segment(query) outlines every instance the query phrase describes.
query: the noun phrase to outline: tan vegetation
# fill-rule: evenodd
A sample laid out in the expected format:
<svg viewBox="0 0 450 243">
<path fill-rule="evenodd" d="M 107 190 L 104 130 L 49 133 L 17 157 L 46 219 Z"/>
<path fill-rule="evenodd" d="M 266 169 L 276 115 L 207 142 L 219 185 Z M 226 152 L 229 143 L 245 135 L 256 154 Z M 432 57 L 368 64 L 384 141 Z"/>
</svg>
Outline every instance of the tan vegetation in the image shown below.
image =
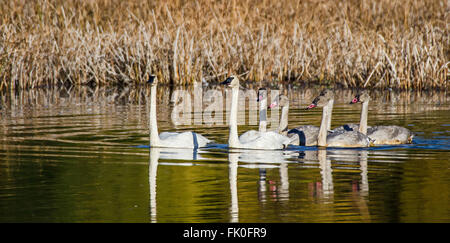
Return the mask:
<svg viewBox="0 0 450 243">
<path fill-rule="evenodd" d="M 145 82 L 147 72 L 156 73 L 162 82 L 177 84 L 186 84 L 196 80 L 217 81 L 230 72 L 242 74 L 243 78 L 254 81 L 320 82 L 355 87 L 365 86 L 369 87 L 409 89 L 448 89 L 450 55 L 449 20 L 450 7 L 447 0 L 353 0 L 331 1 L 309 0 L 300 1 L 290 0 L 197 1 L 89 0 L 0 0 L 0 88 L 32 88 L 37 86 L 65 84 L 136 84 Z"/>
</svg>

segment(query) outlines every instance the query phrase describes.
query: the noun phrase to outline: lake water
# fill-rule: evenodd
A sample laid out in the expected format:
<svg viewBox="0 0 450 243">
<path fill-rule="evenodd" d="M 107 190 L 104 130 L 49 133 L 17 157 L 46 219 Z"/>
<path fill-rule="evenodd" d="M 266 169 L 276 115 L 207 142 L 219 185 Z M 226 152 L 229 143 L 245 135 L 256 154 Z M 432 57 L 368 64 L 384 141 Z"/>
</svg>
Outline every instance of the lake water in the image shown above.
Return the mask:
<svg viewBox="0 0 450 243">
<path fill-rule="evenodd" d="M 450 96 L 442 92 L 419 93 L 411 92 L 373 92 L 369 110 L 369 125 L 387 124 L 404 126 L 416 133 L 413 144 L 393 146 L 380 146 L 363 149 L 318 149 L 314 147 L 293 146 L 283 151 L 227 150 L 228 131 L 225 112 L 222 124 L 206 124 L 201 115 L 208 103 L 205 98 L 200 111 L 193 109 L 182 119 L 174 119 L 173 110 L 180 107 L 179 101 L 171 102 L 178 88 L 158 87 L 158 123 L 160 132 L 193 130 L 215 141 L 210 147 L 196 150 L 149 148 L 148 87 L 116 89 L 80 87 L 63 87 L 44 90 L 3 92 L 0 97 L 0 222 L 266 222 L 450 222 L 449 190 L 450 152 Z M 320 125 L 321 109 L 303 110 L 320 91 L 320 87 L 301 88 L 285 87 L 284 91 L 290 98 L 289 128 L 305 124 Z M 351 122 L 358 123 L 361 106 L 348 104 L 354 94 L 353 90 L 337 90 L 333 114 L 332 127 Z M 239 126 L 239 133 L 251 129 L 258 129 L 257 125 L 244 120 L 244 125 Z M 223 87 L 203 87 L 202 94 L 212 89 L 225 96 Z M 257 108 L 248 104 L 245 114 L 250 114 Z M 189 96 L 195 92 L 191 86 L 185 90 Z M 256 93 L 257 87 L 250 86 L 245 88 Z"/>
</svg>

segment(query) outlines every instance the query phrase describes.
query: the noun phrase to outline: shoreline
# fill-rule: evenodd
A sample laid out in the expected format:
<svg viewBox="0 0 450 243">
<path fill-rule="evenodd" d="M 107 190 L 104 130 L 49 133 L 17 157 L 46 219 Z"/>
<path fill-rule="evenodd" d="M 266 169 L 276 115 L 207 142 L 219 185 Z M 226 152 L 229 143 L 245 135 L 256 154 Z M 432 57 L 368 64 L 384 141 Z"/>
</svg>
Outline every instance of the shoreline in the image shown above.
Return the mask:
<svg viewBox="0 0 450 243">
<path fill-rule="evenodd" d="M 365 90 L 381 92 L 383 91 L 394 92 L 414 92 L 418 93 L 427 92 L 447 92 L 450 85 L 450 83 L 443 87 L 425 88 L 419 90 L 394 87 L 359 87 L 347 86 L 341 83 L 328 83 L 317 81 L 273 81 L 275 82 L 267 81 L 247 81 L 242 82 L 241 87 L 245 87 L 249 86 L 274 88 L 288 86 L 290 89 L 305 88 L 325 87 L 337 90 Z M 110 84 L 99 84 L 94 82 L 90 82 L 86 84 L 56 83 L 58 84 L 42 84 L 37 86 L 24 88 L 20 87 L 12 88 L 14 87 L 4 87 L 0 88 L 0 94 L 10 91 L 15 91 L 15 92 L 35 90 L 54 89 L 59 89 L 63 87 L 68 88 L 80 88 L 84 87 L 93 88 L 99 87 L 100 88 L 121 89 L 126 88 L 146 88 L 147 84 L 145 83 L 117 84 L 118 83 Z M 203 86 L 220 86 L 220 78 L 218 81 L 203 83 L 197 81 L 190 83 L 180 84 L 162 83 L 158 84 L 159 86 L 173 88 L 181 87 L 179 88 L 193 87 L 199 84 Z"/>
<path fill-rule="evenodd" d="M 125 85 L 137 85 L 145 83 L 148 72 L 156 75 L 162 84 L 185 85 L 198 80 L 214 82 L 220 77 L 231 73 L 244 74 L 241 79 L 259 82 L 266 80 L 327 83 L 352 87 L 385 88 L 409 90 L 439 89 L 448 90 L 450 78 L 450 29 L 448 24 L 448 2 L 440 0 L 420 1 L 399 0 L 361 1 L 344 0 L 339 2 L 306 0 L 301 2 L 292 0 L 272 1 L 233 1 L 213 2 L 205 0 L 189 1 L 165 1 L 115 0 L 71 1 L 51 0 L 23 1 L 13 0 L 0 5 L 0 89 L 32 88 L 53 85 Z"/>
</svg>

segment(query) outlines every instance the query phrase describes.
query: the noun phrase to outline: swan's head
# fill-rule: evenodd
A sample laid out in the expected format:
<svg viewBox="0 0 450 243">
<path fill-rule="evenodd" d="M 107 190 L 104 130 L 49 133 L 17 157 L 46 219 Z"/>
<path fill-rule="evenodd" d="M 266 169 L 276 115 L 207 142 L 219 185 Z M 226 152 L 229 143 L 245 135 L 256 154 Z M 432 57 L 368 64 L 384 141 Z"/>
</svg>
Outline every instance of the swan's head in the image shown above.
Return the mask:
<svg viewBox="0 0 450 243">
<path fill-rule="evenodd" d="M 155 85 L 157 82 L 157 77 L 154 75 L 149 75 L 149 77 L 147 83 L 152 84 L 150 85 Z"/>
<path fill-rule="evenodd" d="M 260 88 L 258 91 L 258 95 L 257 102 L 259 102 L 265 99 L 267 99 L 267 92 L 266 88 Z"/>
<path fill-rule="evenodd" d="M 368 102 L 370 100 L 370 96 L 368 91 L 366 90 L 364 90 L 360 92 L 356 95 L 355 96 L 350 103 L 351 104 L 359 103 L 359 102 L 363 103 L 364 102 Z"/>
<path fill-rule="evenodd" d="M 289 105 L 289 98 L 285 95 L 279 95 L 275 97 L 274 101 L 270 104 L 268 108 L 270 109 L 275 107 L 278 106 L 283 107 Z"/>
<path fill-rule="evenodd" d="M 333 90 L 326 88 L 327 89 L 323 89 L 320 93 L 319 96 L 322 96 L 328 99 L 334 99 L 334 94 Z"/>
<path fill-rule="evenodd" d="M 330 101 L 334 99 L 334 92 L 330 89 L 325 89 L 320 92 L 320 93 L 312 102 L 306 109 L 306 110 L 311 109 L 317 107 L 323 107 L 327 105 Z"/>
<path fill-rule="evenodd" d="M 239 85 L 239 81 L 237 77 L 232 75 L 233 76 L 230 76 L 224 81 L 219 84 L 223 85 L 227 85 L 229 87 L 238 87 Z"/>
</svg>

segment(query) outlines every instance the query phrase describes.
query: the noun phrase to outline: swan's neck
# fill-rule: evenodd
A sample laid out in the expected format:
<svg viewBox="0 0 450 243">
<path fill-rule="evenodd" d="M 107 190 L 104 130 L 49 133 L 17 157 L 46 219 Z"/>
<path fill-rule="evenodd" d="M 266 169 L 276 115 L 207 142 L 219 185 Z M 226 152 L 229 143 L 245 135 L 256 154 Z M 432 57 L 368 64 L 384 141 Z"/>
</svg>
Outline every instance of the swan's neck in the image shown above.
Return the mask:
<svg viewBox="0 0 450 243">
<path fill-rule="evenodd" d="M 267 98 L 263 98 L 265 99 L 260 100 L 259 105 L 259 131 L 262 132 L 266 132 L 267 122 Z"/>
<path fill-rule="evenodd" d="M 329 130 L 331 130 L 331 121 L 332 113 L 334 102 L 334 100 L 330 100 L 328 104 L 328 113 L 327 128 Z"/>
<path fill-rule="evenodd" d="M 229 139 L 228 144 L 229 142 L 229 147 L 234 148 L 239 148 L 240 144 L 238 136 L 237 118 L 238 108 L 238 103 L 239 87 L 237 86 L 232 88 L 232 95 L 230 112 L 229 129 Z"/>
<path fill-rule="evenodd" d="M 323 107 L 323 111 L 321 123 L 318 136 L 318 146 L 325 146 L 327 145 L 326 141 L 328 128 L 328 123 L 331 117 L 330 115 L 329 106 L 330 108 L 329 104 L 328 104 Z"/>
<path fill-rule="evenodd" d="M 156 112 L 157 114 L 156 107 L 156 95 L 157 89 L 156 91 L 157 86 L 152 84 L 151 88 L 150 95 L 150 108 L 149 117 L 150 137 L 150 146 L 152 147 L 157 146 L 161 143 L 160 142 L 157 125 L 157 119 Z"/>
<path fill-rule="evenodd" d="M 366 101 L 362 103 L 362 108 L 360 120 L 359 132 L 366 135 L 367 133 L 368 114 L 368 101 Z"/>
<path fill-rule="evenodd" d="M 286 105 L 282 107 L 282 111 L 278 131 L 280 134 L 287 135 L 288 122 L 289 104 L 286 104 Z"/>
</svg>

